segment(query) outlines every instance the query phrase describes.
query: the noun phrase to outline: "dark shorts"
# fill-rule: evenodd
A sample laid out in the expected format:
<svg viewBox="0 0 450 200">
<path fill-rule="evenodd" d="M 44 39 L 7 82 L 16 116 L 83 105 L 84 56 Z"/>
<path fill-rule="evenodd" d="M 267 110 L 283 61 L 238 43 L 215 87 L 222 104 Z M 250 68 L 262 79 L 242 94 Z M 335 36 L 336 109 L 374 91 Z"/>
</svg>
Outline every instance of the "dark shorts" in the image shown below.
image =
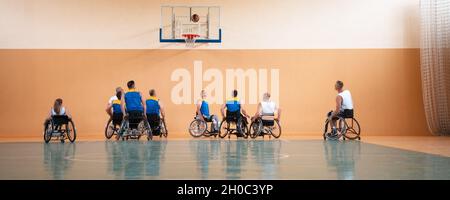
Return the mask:
<svg viewBox="0 0 450 200">
<path fill-rule="evenodd" d="M 144 116 L 142 111 L 128 111 L 128 119 L 130 127 L 130 128 L 135 129 L 137 128 L 139 123 L 144 119 Z"/>
<path fill-rule="evenodd" d="M 122 123 L 123 117 L 123 113 L 113 113 L 112 119 L 113 123 L 113 125 L 120 125 Z"/>
<path fill-rule="evenodd" d="M 352 118 L 354 117 L 354 113 L 353 109 L 344 109 L 346 110 L 342 110 L 336 115 L 338 116 L 332 119 L 337 119 L 337 117 L 344 118 Z M 328 114 L 329 117 L 332 113 L 331 110 Z"/>
<path fill-rule="evenodd" d="M 233 112 L 227 111 L 226 114 L 226 118 L 227 122 L 236 122 L 242 117 L 240 111 Z"/>
<path fill-rule="evenodd" d="M 155 133 L 159 133 L 161 119 L 159 115 L 160 114 L 146 114 L 147 118 L 147 120 L 150 126 L 154 132 Z"/>
<path fill-rule="evenodd" d="M 206 122 L 212 122 L 212 120 L 214 116 L 215 115 L 210 115 L 209 117 L 203 116 Z"/>
<path fill-rule="evenodd" d="M 264 120 L 262 119 L 263 126 L 274 126 L 274 122 L 275 124 L 274 120 Z M 273 115 L 264 115 L 267 116 L 275 116 Z"/>
</svg>

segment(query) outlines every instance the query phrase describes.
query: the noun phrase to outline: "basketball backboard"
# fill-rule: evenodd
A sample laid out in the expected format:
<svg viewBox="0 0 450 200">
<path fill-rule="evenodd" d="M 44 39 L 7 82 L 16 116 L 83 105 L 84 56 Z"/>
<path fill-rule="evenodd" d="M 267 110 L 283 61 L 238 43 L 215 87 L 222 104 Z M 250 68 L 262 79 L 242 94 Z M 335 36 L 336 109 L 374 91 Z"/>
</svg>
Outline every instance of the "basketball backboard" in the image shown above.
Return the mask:
<svg viewBox="0 0 450 200">
<path fill-rule="evenodd" d="M 160 42 L 177 42 L 184 43 L 186 38 L 182 35 L 191 34 L 195 34 L 199 36 L 195 42 L 198 43 L 221 43 L 222 39 L 222 34 L 220 26 L 220 7 L 216 6 L 162 6 L 161 11 Z"/>
</svg>

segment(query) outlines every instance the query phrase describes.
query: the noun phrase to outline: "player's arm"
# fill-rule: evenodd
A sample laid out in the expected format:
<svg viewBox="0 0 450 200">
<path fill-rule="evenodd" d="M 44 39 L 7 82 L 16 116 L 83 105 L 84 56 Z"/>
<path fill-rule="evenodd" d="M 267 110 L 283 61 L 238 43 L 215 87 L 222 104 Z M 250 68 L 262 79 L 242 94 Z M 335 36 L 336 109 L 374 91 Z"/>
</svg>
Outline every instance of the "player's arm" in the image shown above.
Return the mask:
<svg viewBox="0 0 450 200">
<path fill-rule="evenodd" d="M 201 107 L 202 101 L 200 100 L 197 101 L 196 110 L 197 115 L 201 120 L 205 120 L 202 114 L 200 108 L 201 110 Z"/>
<path fill-rule="evenodd" d="M 255 115 L 254 114 L 253 119 L 258 119 L 256 118 L 260 117 L 262 110 L 261 102 L 260 104 L 259 102 Z"/>
<path fill-rule="evenodd" d="M 126 115 L 125 102 L 125 95 L 121 96 L 123 97 L 121 101 L 121 108 L 123 115 L 124 119 Z"/>
<path fill-rule="evenodd" d="M 222 118 L 225 118 L 225 115 L 226 103 L 224 103 L 221 108 L 221 112 Z"/>
<path fill-rule="evenodd" d="M 336 106 L 334 111 L 333 112 L 333 116 L 336 116 L 340 111 L 342 103 L 342 97 L 339 95 L 337 95 L 336 100 Z"/>
<path fill-rule="evenodd" d="M 141 97 L 141 101 L 143 109 L 144 116 L 147 116 L 145 115 L 146 111 L 146 105 L 145 100 L 140 91 L 139 93 Z"/>
<path fill-rule="evenodd" d="M 111 107 L 112 109 L 112 103 L 108 103 L 105 111 L 106 111 L 107 114 L 111 117 L 112 117 Z"/>
<path fill-rule="evenodd" d="M 160 111 L 162 119 L 165 119 L 165 113 L 163 105 L 161 101 L 158 101 L 159 107 L 160 107 Z"/>
<path fill-rule="evenodd" d="M 242 105 L 243 104 L 239 104 L 241 105 L 241 109 L 242 114 L 246 117 L 250 117 L 247 113 L 243 106 Z"/>
</svg>

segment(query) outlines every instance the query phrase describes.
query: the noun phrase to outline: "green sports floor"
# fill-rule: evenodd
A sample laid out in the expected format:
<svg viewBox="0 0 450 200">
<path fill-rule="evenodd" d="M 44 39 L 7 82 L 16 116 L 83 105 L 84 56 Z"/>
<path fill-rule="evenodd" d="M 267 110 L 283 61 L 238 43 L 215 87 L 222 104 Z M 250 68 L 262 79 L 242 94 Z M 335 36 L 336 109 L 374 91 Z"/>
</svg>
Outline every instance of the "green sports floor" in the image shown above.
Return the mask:
<svg viewBox="0 0 450 200">
<path fill-rule="evenodd" d="M 126 141 L 77 142 L 73 144 L 55 142 L 47 144 L 40 142 L 0 143 L 0 179 L 120 179 L 235 179 L 375 179 L 450 179 L 450 157 L 405 150 L 357 141 L 286 140 L 200 140 L 188 140 Z"/>
</svg>

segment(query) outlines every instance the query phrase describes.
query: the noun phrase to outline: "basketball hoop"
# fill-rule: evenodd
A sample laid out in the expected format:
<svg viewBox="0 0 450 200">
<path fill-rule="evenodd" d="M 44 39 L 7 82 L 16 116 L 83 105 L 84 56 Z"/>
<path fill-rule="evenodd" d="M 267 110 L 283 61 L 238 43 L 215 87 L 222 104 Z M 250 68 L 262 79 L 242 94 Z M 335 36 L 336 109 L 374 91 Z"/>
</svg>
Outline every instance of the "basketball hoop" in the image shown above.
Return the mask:
<svg viewBox="0 0 450 200">
<path fill-rule="evenodd" d="M 187 47 L 194 47 L 195 43 L 197 37 L 200 37 L 200 35 L 196 34 L 182 34 L 182 38 L 183 37 L 185 38 L 186 46 Z"/>
</svg>

